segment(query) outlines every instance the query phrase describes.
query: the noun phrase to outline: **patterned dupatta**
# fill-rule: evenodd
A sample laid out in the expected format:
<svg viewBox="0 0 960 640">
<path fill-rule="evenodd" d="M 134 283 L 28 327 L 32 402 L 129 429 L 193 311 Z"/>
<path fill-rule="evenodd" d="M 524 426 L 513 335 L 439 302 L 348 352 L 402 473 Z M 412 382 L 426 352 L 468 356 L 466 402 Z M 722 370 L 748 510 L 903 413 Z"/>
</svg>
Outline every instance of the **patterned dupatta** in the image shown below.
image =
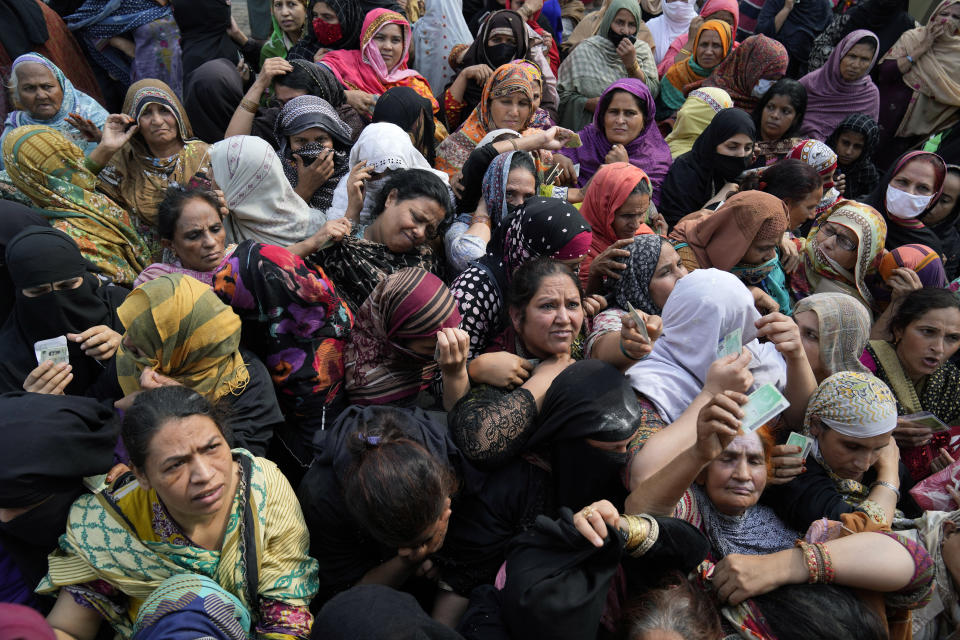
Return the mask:
<svg viewBox="0 0 960 640">
<path fill-rule="evenodd" d="M 318 588 L 316 561 L 305 555 L 290 554 L 290 547 L 306 549 L 306 527 L 292 490 L 274 463 L 237 448 L 233 452 L 241 473 L 221 549 L 213 551 L 197 547 L 176 527 L 154 490 L 146 490 L 129 475 L 124 475 L 109 488 L 97 494 L 83 494 L 70 509 L 66 534 L 60 538 L 60 547 L 49 557 L 49 572 L 37 589 L 39 593 L 53 594 L 61 587 L 103 580 L 132 599 L 127 610 L 118 610 L 93 594 L 87 599 L 123 637 L 130 638 L 139 606 L 165 579 L 182 574 L 199 574 L 211 578 L 256 614 L 261 597 L 306 607 Z M 271 558 L 271 553 L 285 553 L 284 558 Z M 267 543 L 288 547 L 280 549 L 266 547 Z"/>
</svg>

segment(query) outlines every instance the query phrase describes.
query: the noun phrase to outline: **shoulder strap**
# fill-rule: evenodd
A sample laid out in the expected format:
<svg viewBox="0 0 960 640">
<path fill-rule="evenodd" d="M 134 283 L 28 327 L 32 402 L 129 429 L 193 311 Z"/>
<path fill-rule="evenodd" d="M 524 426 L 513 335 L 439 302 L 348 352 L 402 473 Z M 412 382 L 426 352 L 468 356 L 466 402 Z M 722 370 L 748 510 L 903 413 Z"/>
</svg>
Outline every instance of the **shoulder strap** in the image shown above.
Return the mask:
<svg viewBox="0 0 960 640">
<path fill-rule="evenodd" d="M 876 359 L 883 370 L 897 399 L 909 414 L 917 413 L 923 410 L 913 384 L 906 376 L 895 350 L 888 342 L 880 340 L 870 340 L 869 344 L 876 355 Z"/>
<path fill-rule="evenodd" d="M 259 579 L 256 534 L 256 523 L 251 502 L 250 485 L 252 474 L 252 461 L 248 456 L 240 455 L 239 459 L 244 480 L 243 511 L 242 530 L 241 534 L 243 550 L 246 599 L 252 613 L 256 618 L 258 610 L 258 595 Z"/>
</svg>

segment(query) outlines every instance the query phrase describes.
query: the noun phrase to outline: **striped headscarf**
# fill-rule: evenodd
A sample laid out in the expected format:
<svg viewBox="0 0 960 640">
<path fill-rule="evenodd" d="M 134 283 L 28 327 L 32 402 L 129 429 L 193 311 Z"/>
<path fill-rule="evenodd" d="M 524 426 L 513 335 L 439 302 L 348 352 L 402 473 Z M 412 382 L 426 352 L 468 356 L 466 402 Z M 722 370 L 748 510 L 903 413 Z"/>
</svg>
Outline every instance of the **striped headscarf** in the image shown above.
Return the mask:
<svg viewBox="0 0 960 640">
<path fill-rule="evenodd" d="M 870 312 L 855 298 L 844 293 L 832 292 L 825 292 L 812 295 L 799 301 L 794 310 L 794 317 L 803 312 L 811 311 L 815 313 L 818 320 L 819 348 L 820 358 L 826 371 L 832 374 L 842 371 L 867 372 L 859 359 L 869 339 L 871 324 Z"/>
<path fill-rule="evenodd" d="M 345 353 L 346 388 L 351 404 L 384 404 L 398 401 L 415 395 L 429 384 L 438 368 L 435 360 L 418 354 L 402 345 L 405 340 L 434 336 L 443 328 L 451 328 L 459 325 L 461 317 L 452 294 L 440 278 L 421 268 L 405 268 L 388 276 L 377 285 L 357 313 L 352 335 Z"/>
<path fill-rule="evenodd" d="M 229 394 L 240 395 L 251 378 L 239 350 L 241 330 L 241 321 L 234 311 L 220 300 L 208 285 L 181 274 L 167 274 L 148 282 L 133 290 L 116 312 L 126 329 L 124 340 L 128 338 L 143 355 L 135 355 L 122 343 L 117 352 L 116 361 L 118 381 L 125 395 L 141 390 L 139 378 L 146 367 L 189 387 L 214 402 Z"/>
<path fill-rule="evenodd" d="M 138 233 L 128 212 L 97 190 L 98 178 L 87 169 L 83 151 L 64 137 L 62 133 L 45 126 L 29 125 L 12 130 L 4 139 L 2 148 L 6 169 L 14 185 L 38 207 L 54 227 L 70 235 L 80 248 L 82 254 L 117 284 L 130 284 L 150 261 L 150 252 Z"/>
</svg>

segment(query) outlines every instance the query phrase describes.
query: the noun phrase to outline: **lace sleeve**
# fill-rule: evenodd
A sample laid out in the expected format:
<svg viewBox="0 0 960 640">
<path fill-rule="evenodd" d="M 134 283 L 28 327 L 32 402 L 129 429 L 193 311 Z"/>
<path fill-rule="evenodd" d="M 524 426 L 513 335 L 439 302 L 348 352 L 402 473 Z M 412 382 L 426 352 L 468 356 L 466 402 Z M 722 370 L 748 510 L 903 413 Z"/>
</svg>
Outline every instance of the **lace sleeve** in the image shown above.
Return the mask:
<svg viewBox="0 0 960 640">
<path fill-rule="evenodd" d="M 474 389 L 457 403 L 449 414 L 449 426 L 453 440 L 470 461 L 482 467 L 489 468 L 501 465 L 511 459 L 519 453 L 535 427 L 537 408 L 532 394 L 523 388 L 510 392 L 483 384 Z"/>
</svg>

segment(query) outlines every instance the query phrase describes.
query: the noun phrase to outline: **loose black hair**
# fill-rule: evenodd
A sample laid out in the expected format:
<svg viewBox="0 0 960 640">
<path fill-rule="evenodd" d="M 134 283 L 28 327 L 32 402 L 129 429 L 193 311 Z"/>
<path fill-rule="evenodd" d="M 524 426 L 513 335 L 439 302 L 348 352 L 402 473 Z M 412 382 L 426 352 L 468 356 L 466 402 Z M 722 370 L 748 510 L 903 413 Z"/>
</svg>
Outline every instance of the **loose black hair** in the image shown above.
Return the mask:
<svg viewBox="0 0 960 640">
<path fill-rule="evenodd" d="M 567 265 L 548 257 L 538 257 L 524 264 L 515 271 L 511 279 L 507 300 L 510 307 L 520 311 L 521 322 L 525 317 L 525 309 L 539 289 L 542 282 L 545 278 L 558 274 L 567 275 L 576 286 L 581 299 L 583 298 L 583 290 L 579 279 Z"/>
<path fill-rule="evenodd" d="M 391 173 L 378 194 L 374 209 L 374 217 L 378 216 L 383 212 L 387 199 L 391 193 L 396 192 L 397 202 L 401 202 L 422 197 L 433 200 L 442 206 L 444 211 L 444 218 L 441 225 L 452 217 L 454 209 L 451 200 L 450 189 L 439 177 L 432 172 L 424 169 L 402 169 Z"/>
<path fill-rule="evenodd" d="M 943 288 L 925 287 L 909 293 L 904 299 L 899 308 L 895 313 L 890 322 L 891 331 L 904 331 L 907 326 L 931 310 L 950 308 L 960 309 L 960 296 L 948 289 Z"/>
<path fill-rule="evenodd" d="M 166 422 L 190 417 L 196 415 L 206 416 L 214 422 L 229 444 L 232 444 L 232 434 L 223 414 L 203 396 L 189 388 L 181 385 L 170 385 L 138 393 L 132 407 L 124 415 L 121 427 L 121 439 L 134 467 L 143 470 L 145 466 L 149 451 L 149 446 L 154 436 Z"/>
<path fill-rule="evenodd" d="M 774 636 L 780 640 L 808 640 L 814 638 L 821 640 L 887 640 L 889 636 L 881 618 L 849 589 L 841 586 L 825 584 L 784 585 L 768 593 L 753 598 L 753 602 L 762 614 Z"/>
<path fill-rule="evenodd" d="M 294 89 L 304 91 L 310 95 L 316 95 L 316 83 L 308 71 L 297 65 L 292 65 L 293 69 L 288 73 L 275 76 L 273 80 L 274 84 Z M 312 30 L 312 17 L 308 17 L 308 25 Z"/>
<path fill-rule="evenodd" d="M 782 78 L 773 84 L 767 91 L 761 99 L 753 113 L 753 118 L 758 137 L 762 137 L 762 130 L 761 125 L 763 112 L 770 100 L 774 97 L 780 95 L 787 96 L 796 112 L 795 118 L 786 132 L 782 135 L 780 139 L 788 139 L 796 134 L 803 122 L 808 100 L 806 88 L 798 81 L 790 78 Z"/>
<path fill-rule="evenodd" d="M 210 205 L 219 216 L 220 212 L 220 202 L 217 196 L 211 191 L 201 188 L 193 188 L 187 189 L 177 186 L 172 186 L 167 188 L 165 195 L 158 208 L 157 226 L 161 239 L 173 240 L 177 222 L 187 202 L 194 199 L 200 199 Z"/>
<path fill-rule="evenodd" d="M 347 446 L 353 460 L 353 468 L 344 481 L 344 497 L 349 510 L 362 529 L 384 545 L 398 547 L 411 545 L 442 515 L 446 499 L 456 490 L 456 477 L 443 460 L 438 460 L 421 444 L 407 436 L 403 427 L 410 418 L 400 410 L 384 409 L 372 414 L 371 418 L 361 425 L 348 437 Z"/>
<path fill-rule="evenodd" d="M 775 196 L 786 201 L 797 202 L 803 199 L 815 190 L 821 187 L 822 179 L 814 167 L 799 159 L 787 158 L 780 161 L 746 177 L 741 184 L 741 190 L 758 190 Z"/>
<path fill-rule="evenodd" d="M 516 169 L 522 169 L 526 170 L 532 174 L 535 180 L 535 192 L 539 191 L 540 182 L 538 172 L 533 158 L 528 152 L 517 152 L 512 155 L 510 162 L 508 173 Z"/>
</svg>

